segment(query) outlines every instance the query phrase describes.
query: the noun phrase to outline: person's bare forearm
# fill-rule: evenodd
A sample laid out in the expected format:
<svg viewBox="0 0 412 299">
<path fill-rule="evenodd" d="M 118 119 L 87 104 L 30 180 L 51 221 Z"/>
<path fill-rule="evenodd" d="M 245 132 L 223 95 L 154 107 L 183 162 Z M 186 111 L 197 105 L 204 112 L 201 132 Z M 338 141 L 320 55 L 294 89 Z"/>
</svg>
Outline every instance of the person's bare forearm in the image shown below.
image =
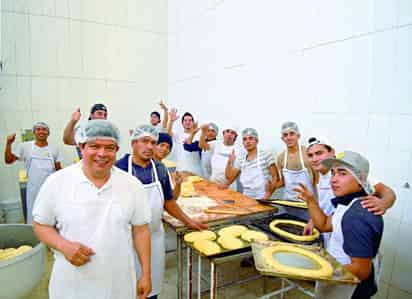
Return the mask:
<svg viewBox="0 0 412 299">
<path fill-rule="evenodd" d="M 63 136 L 63 140 L 64 144 L 69 145 L 75 145 L 74 133 L 74 129 L 76 125 L 77 122 L 71 119 L 66 126 L 64 130 Z"/>
<path fill-rule="evenodd" d="M 33 230 L 38 239 L 44 243 L 48 246 L 58 251 L 63 252 L 63 248 L 68 241 L 61 236 L 54 227 L 47 225 L 40 224 L 34 221 L 33 222 Z"/>
<path fill-rule="evenodd" d="M 171 136 L 173 136 L 173 128 L 174 122 L 173 120 L 169 120 L 168 124 L 167 125 L 167 134 Z"/>
<path fill-rule="evenodd" d="M 132 226 L 132 233 L 134 246 L 140 263 L 142 272 L 142 276 L 148 275 L 150 278 L 151 268 L 151 247 L 150 232 L 148 224 L 140 225 L 139 226 L 135 225 Z"/>
<path fill-rule="evenodd" d="M 177 200 L 179 198 L 181 191 L 181 184 L 176 184 L 173 190 L 173 200 Z"/>
<path fill-rule="evenodd" d="M 202 129 L 201 135 L 199 141 L 199 146 L 201 149 L 206 151 L 210 149 L 210 147 L 208 143 L 206 141 L 206 134 Z"/>
<path fill-rule="evenodd" d="M 166 211 L 172 216 L 180 221 L 186 225 L 188 225 L 192 220 L 191 218 L 187 216 L 181 208 L 177 204 L 175 200 L 165 200 L 165 204 L 164 206 Z"/>
<path fill-rule="evenodd" d="M 196 133 L 197 132 L 191 132 L 187 139 L 186 139 L 185 143 L 190 144 L 194 143 L 193 142 L 194 137 Z"/>
<path fill-rule="evenodd" d="M 396 199 L 396 195 L 393 190 L 389 187 L 381 183 L 376 184 L 378 185 L 374 185 L 377 196 L 383 200 L 386 209 L 387 209 L 393 206 L 394 203 Z"/>
<path fill-rule="evenodd" d="M 328 218 L 329 217 L 324 214 L 317 201 L 313 200 L 309 200 L 307 203 L 308 210 L 310 215 L 310 218 L 317 229 L 322 232 L 328 232 L 332 231 L 332 229 L 329 224 Z"/>
<path fill-rule="evenodd" d="M 5 163 L 8 164 L 14 163 L 17 159 L 17 158 L 12 152 L 11 148 L 11 144 L 7 143 L 6 142 L 5 153 Z"/>
<path fill-rule="evenodd" d="M 345 268 L 361 280 L 365 280 L 369 277 L 370 273 L 371 270 L 372 272 L 372 262 L 367 262 L 368 259 L 357 259 L 360 260 L 365 260 L 364 262 L 360 263 L 354 262 L 352 257 L 352 263 L 344 265 Z"/>
<path fill-rule="evenodd" d="M 168 121 L 169 120 L 168 113 L 168 109 L 163 109 L 163 114 L 162 127 L 165 129 L 167 129 Z"/>
</svg>

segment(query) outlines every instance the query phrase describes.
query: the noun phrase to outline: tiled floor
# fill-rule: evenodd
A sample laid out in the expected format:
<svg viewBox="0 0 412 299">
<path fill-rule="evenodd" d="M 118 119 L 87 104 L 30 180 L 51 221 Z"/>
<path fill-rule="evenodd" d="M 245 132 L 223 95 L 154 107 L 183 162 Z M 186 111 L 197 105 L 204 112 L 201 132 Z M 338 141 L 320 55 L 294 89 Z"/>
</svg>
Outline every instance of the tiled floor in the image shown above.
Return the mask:
<svg viewBox="0 0 412 299">
<path fill-rule="evenodd" d="M 218 290 L 218 299 L 251 299 L 256 298 L 272 290 L 276 290 L 280 285 L 279 281 L 275 278 L 265 277 L 237 285 L 224 288 Z M 258 274 L 253 267 L 243 268 L 239 266 L 239 262 L 226 263 L 223 267 L 218 268 L 218 279 L 219 283 L 226 283 L 234 280 L 243 279 Z M 159 298 L 162 299 L 173 299 L 177 298 L 176 291 L 177 276 L 176 265 L 176 255 L 173 253 L 167 254 L 165 280 L 163 290 Z M 40 284 L 27 296 L 22 299 L 48 299 L 47 286 L 52 264 L 52 256 L 48 252 L 47 259 L 46 272 Z M 412 294 L 400 290 L 381 282 L 379 293 L 373 299 L 412 299 Z M 287 293 L 284 299 L 305 299 L 309 297 L 295 290 Z M 202 293 L 202 299 L 210 298 L 210 294 L 206 291 L 208 284 L 202 281 L 202 290 L 207 292 Z M 207 265 L 202 265 L 203 269 L 209 274 Z M 304 286 L 310 288 L 309 283 Z"/>
</svg>

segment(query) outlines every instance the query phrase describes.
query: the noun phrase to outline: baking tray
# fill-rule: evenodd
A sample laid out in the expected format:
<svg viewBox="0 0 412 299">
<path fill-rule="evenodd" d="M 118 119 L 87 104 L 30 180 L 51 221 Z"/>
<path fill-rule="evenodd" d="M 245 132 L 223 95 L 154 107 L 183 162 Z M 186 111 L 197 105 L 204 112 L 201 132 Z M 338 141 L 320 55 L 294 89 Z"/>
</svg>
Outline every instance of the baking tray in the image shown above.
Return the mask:
<svg viewBox="0 0 412 299">
<path fill-rule="evenodd" d="M 269 226 L 272 221 L 277 219 L 294 220 L 295 220 L 303 222 L 308 222 L 298 217 L 285 213 L 280 213 L 282 214 L 277 214 L 267 217 L 259 219 L 255 219 L 252 221 L 248 222 L 248 225 L 253 226 L 261 230 L 266 233 L 270 236 L 272 236 L 273 237 L 269 239 L 272 239 L 299 244 L 308 245 L 320 245 L 322 240 L 320 236 L 320 238 L 313 241 L 301 241 L 291 240 L 287 238 L 280 236 L 276 234 L 271 230 Z M 291 231 L 293 230 L 289 230 L 287 231 Z"/>
<path fill-rule="evenodd" d="M 189 247 L 200 255 L 209 258 L 217 257 L 217 256 L 221 257 L 251 251 L 251 246 L 252 242 L 249 242 L 245 241 L 239 237 L 239 239 L 243 242 L 244 246 L 241 248 L 232 250 L 223 248 L 218 242 L 217 244 L 217 239 L 214 242 L 221 248 L 221 252 L 218 253 L 213 255 L 205 255 L 204 253 L 200 252 L 194 247 L 194 243 L 192 243 L 184 241 L 188 247 Z M 219 237 L 217 232 L 222 228 L 233 225 L 235 224 L 230 224 L 228 225 L 222 225 L 209 228 L 209 230 L 215 232 L 218 238 Z M 251 225 L 246 224 L 242 223 L 236 223 L 236 225 L 242 225 L 247 227 L 252 230 L 253 230 L 262 231 Z M 273 239 L 271 235 L 267 234 L 267 232 L 263 232 L 268 235 L 269 239 Z M 188 233 L 190 232 L 192 231 L 188 231 Z"/>
<path fill-rule="evenodd" d="M 305 210 L 307 210 L 307 205 L 306 207 L 296 206 L 289 204 L 288 205 L 288 201 L 281 199 L 256 199 L 259 203 L 272 206 L 281 206 L 295 208 Z M 297 200 L 289 200 L 289 202 L 301 202 L 303 201 Z M 280 201 L 278 200 L 285 201 L 281 203 L 275 201 Z"/>
<path fill-rule="evenodd" d="M 294 279 L 312 281 L 322 281 L 343 283 L 352 284 L 356 284 L 360 282 L 358 278 L 336 261 L 327 251 L 322 248 L 318 246 L 312 246 L 288 243 L 289 246 L 292 246 L 307 249 L 311 251 L 316 253 L 330 262 L 332 266 L 334 271 L 332 277 L 328 278 L 317 278 L 307 277 L 299 274 L 293 275 L 279 272 L 265 262 L 261 254 L 262 249 L 270 246 L 274 246 L 285 245 L 285 242 L 273 241 L 256 241 L 252 243 L 252 251 L 255 263 L 256 269 L 263 275 L 280 277 Z"/>
</svg>

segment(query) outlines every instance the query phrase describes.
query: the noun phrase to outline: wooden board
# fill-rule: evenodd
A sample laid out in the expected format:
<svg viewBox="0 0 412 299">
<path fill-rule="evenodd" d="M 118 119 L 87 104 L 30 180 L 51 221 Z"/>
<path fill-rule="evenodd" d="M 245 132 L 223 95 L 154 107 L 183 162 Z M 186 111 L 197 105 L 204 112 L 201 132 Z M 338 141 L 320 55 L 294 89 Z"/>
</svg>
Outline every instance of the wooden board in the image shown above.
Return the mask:
<svg viewBox="0 0 412 299">
<path fill-rule="evenodd" d="M 236 211 L 236 215 L 232 214 L 212 213 L 205 213 L 193 219 L 204 223 L 217 222 L 221 220 L 231 220 L 240 217 L 265 212 L 275 211 L 277 209 L 270 206 L 266 206 L 261 204 L 255 200 L 248 197 L 238 192 L 228 189 L 220 189 L 217 184 L 216 184 L 206 180 L 193 184 L 198 195 L 208 197 L 214 200 L 218 205 L 210 209 Z M 163 219 L 173 228 L 183 227 L 184 225 L 180 221 L 169 215 L 164 215 Z M 190 197 L 184 200 L 191 200 Z"/>
</svg>

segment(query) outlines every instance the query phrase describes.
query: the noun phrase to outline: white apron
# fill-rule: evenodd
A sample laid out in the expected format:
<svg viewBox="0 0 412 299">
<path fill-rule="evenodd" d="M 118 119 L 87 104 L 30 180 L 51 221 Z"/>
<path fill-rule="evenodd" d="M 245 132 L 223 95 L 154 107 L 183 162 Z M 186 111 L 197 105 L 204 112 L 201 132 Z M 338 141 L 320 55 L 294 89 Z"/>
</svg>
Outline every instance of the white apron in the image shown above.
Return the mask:
<svg viewBox="0 0 412 299">
<path fill-rule="evenodd" d="M 212 155 L 210 151 L 202 151 L 201 154 L 201 164 L 204 177 L 204 178 L 209 179 L 211 175 L 212 171 L 211 165 L 211 161 Z"/>
<path fill-rule="evenodd" d="M 267 181 L 263 173 L 263 171 L 260 167 L 260 161 L 259 150 L 257 150 L 257 158 L 256 156 L 257 163 L 255 167 L 252 164 L 246 165 L 247 155 L 241 166 L 240 181 L 243 187 L 243 194 L 249 197 L 256 199 L 262 199 L 266 192 L 266 187 Z"/>
<path fill-rule="evenodd" d="M 109 200 L 91 202 L 83 205 L 74 199 L 75 190 L 73 190 L 72 201 L 68 206 L 74 209 L 84 208 L 88 213 L 81 213 L 73 214 L 72 218 L 83 234 L 78 241 L 93 249 L 95 253 L 89 262 L 79 267 L 72 266 L 59 251 L 55 255 L 55 261 L 52 272 L 49 287 L 50 299 L 88 299 L 92 298 L 107 299 L 135 299 L 137 294 L 136 287 L 136 277 L 133 254 L 134 250 L 131 240 L 131 230 L 130 223 L 125 219 L 121 206 L 117 201 L 114 192 Z M 95 226 L 91 226 L 86 216 L 92 214 L 97 217 Z"/>
<path fill-rule="evenodd" d="M 297 200 L 297 194 L 294 190 L 298 185 L 300 183 L 304 185 L 314 194 L 314 191 L 309 172 L 305 166 L 304 163 L 302 152 L 300 145 L 298 147 L 300 162 L 302 166 L 302 170 L 291 170 L 287 169 L 288 153 L 287 149 L 285 152 L 284 159 L 284 166 L 282 170 L 284 181 L 285 190 L 284 195 L 284 200 Z"/>
<path fill-rule="evenodd" d="M 216 142 L 214 152 L 211 158 L 211 174 L 210 181 L 220 184 L 225 184 L 227 181 L 225 174 L 226 165 L 228 160 L 231 153 L 235 146 L 226 146 L 221 142 Z M 229 187 L 233 190 L 237 191 L 236 185 L 236 181 Z"/>
<path fill-rule="evenodd" d="M 331 173 L 329 172 L 325 175 L 320 174 L 319 181 L 317 185 L 317 189 L 319 204 L 320 207 L 327 216 L 330 216 L 335 210 L 335 209 L 332 203 L 331 198 L 332 200 L 335 196 L 331 187 L 331 182 L 330 184 L 331 177 Z M 331 233 L 322 233 L 322 235 L 324 243 L 324 247 L 327 248 Z"/>
<path fill-rule="evenodd" d="M 41 186 L 50 174 L 56 171 L 54 159 L 50 150 L 47 145 L 47 156 L 38 156 L 34 154 L 34 150 L 35 142 L 33 142 L 32 145 L 30 158 L 26 162 L 26 166 L 28 179 L 26 193 L 26 210 L 27 216 L 26 223 L 31 225 L 33 218 L 32 213 L 35 200 Z"/>
<path fill-rule="evenodd" d="M 180 139 L 178 140 L 175 139 L 177 144 L 176 148 L 177 152 L 176 151 L 177 157 L 177 171 L 187 171 L 199 176 L 203 176 L 201 165 L 199 152 L 189 152 L 184 149 L 184 144 L 185 140 L 189 137 L 189 133 L 182 133 L 177 136 Z"/>
<path fill-rule="evenodd" d="M 161 292 L 161 288 L 163 283 L 165 267 L 165 236 L 162 220 L 164 205 L 164 197 L 160 181 L 159 181 L 155 164 L 151 159 L 152 169 L 153 183 L 143 185 L 147 193 L 150 202 L 151 212 L 151 221 L 149 225 L 151 237 L 151 274 L 152 290 L 148 297 L 157 295 Z M 133 172 L 132 159 L 132 155 L 130 155 L 128 161 L 128 173 L 137 177 Z M 137 277 L 140 278 L 141 274 L 141 268 L 136 255 L 137 260 L 136 265 Z"/>
</svg>

